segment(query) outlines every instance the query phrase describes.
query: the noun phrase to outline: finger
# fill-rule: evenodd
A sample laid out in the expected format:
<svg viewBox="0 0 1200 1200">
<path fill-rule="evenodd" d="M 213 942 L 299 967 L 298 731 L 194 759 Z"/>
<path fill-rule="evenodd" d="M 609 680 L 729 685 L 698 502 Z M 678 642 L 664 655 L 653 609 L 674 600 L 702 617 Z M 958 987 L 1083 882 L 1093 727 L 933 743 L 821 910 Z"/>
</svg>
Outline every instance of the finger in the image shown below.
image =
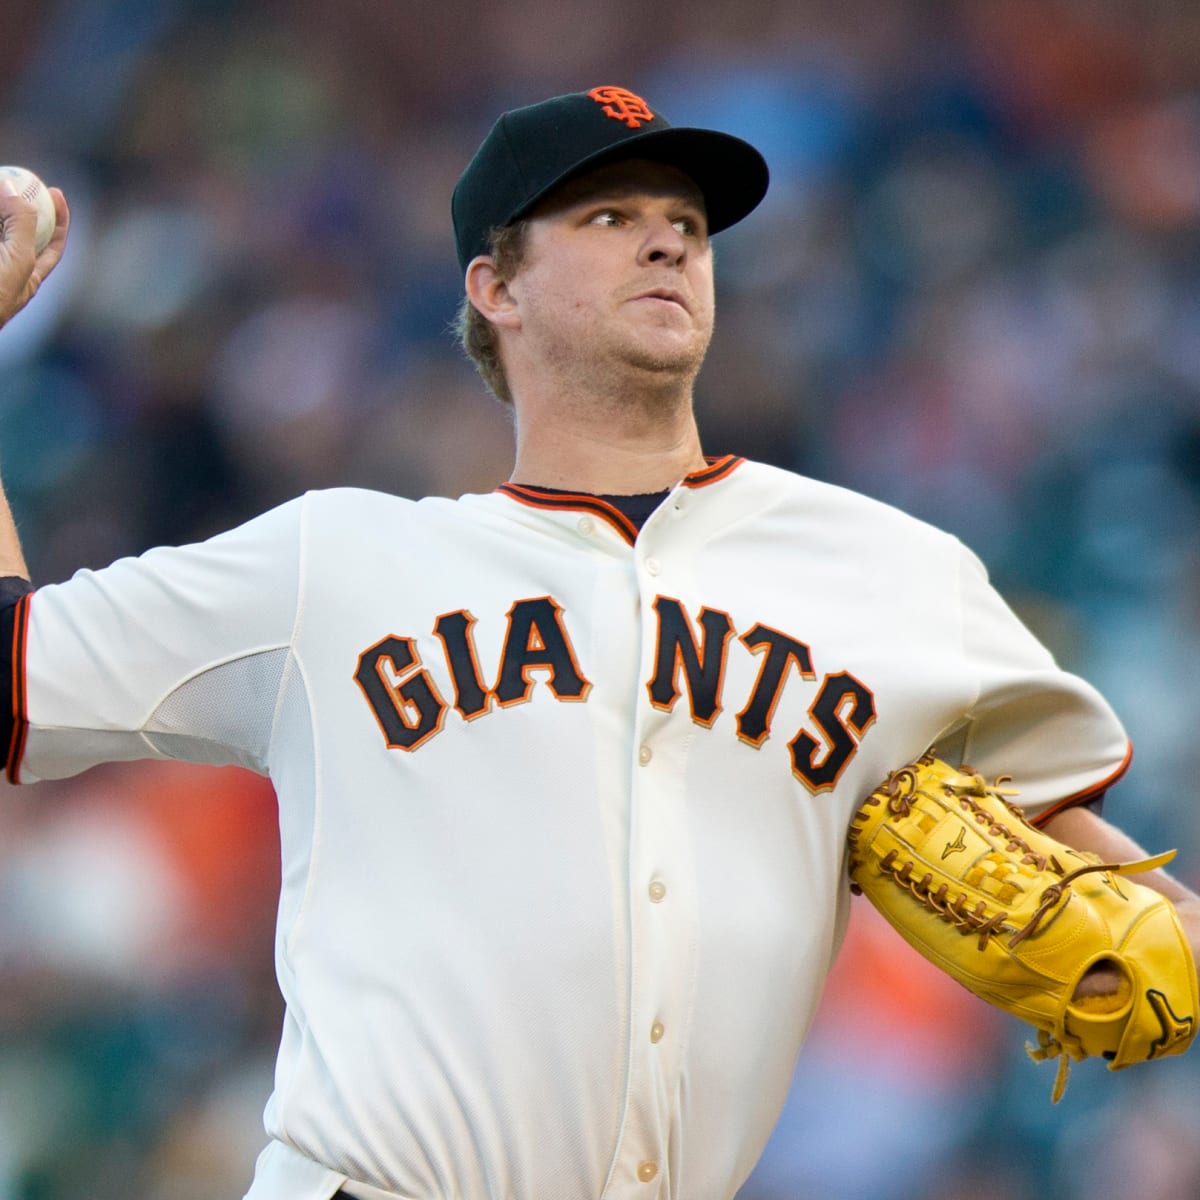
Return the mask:
<svg viewBox="0 0 1200 1200">
<path fill-rule="evenodd" d="M 1118 968 L 1111 963 L 1102 960 L 1092 965 L 1079 982 L 1073 996 L 1074 1000 L 1112 996 L 1121 992 L 1124 977 Z"/>
<path fill-rule="evenodd" d="M 26 248 L 32 253 L 35 242 L 37 216 L 35 207 L 17 191 L 11 181 L 0 179 L 0 244 L 19 253 Z"/>
<path fill-rule="evenodd" d="M 35 254 L 37 219 L 36 207 L 20 195 L 8 180 L 0 180 L 0 326 L 4 325 L 28 304 L 62 256 L 69 224 L 69 210 L 61 193 L 55 198 L 56 226 L 50 242 L 39 256 Z"/>
<path fill-rule="evenodd" d="M 70 227 L 70 209 L 64 193 L 58 187 L 48 187 L 48 191 L 54 202 L 56 215 L 56 225 L 50 241 L 37 260 L 36 269 L 42 280 L 55 267 L 62 257 Z"/>
</svg>

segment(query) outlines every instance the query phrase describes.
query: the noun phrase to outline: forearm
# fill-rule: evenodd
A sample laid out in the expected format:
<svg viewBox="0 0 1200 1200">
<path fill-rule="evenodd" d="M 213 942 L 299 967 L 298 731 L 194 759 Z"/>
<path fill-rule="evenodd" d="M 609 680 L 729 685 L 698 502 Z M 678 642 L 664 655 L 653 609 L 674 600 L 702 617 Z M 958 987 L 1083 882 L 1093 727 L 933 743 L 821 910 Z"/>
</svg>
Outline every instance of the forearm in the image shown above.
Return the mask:
<svg viewBox="0 0 1200 1200">
<path fill-rule="evenodd" d="M 23 554 L 17 529 L 7 497 L 0 486 L 0 577 L 17 576 L 28 580 L 30 576 Z"/>
<path fill-rule="evenodd" d="M 30 301 L 62 256 L 69 228 L 69 211 L 65 198 L 59 189 L 49 189 L 56 208 L 57 224 L 50 242 L 39 255 L 35 250 L 37 216 L 33 206 L 23 198 L 14 194 L 12 186 L 6 183 L 0 191 L 0 328 L 4 325 Z M 0 486 L 0 577 L 15 576 L 28 580 L 29 576 L 13 516 L 6 496 Z"/>
<path fill-rule="evenodd" d="M 1125 863 L 1149 857 L 1148 852 L 1126 834 L 1087 808 L 1075 806 L 1056 814 L 1044 825 L 1045 833 L 1076 849 L 1093 853 L 1108 863 Z M 1165 870 L 1158 869 L 1133 876 L 1136 881 L 1164 894 L 1174 904 L 1195 953 L 1200 957 L 1200 896 Z"/>
</svg>

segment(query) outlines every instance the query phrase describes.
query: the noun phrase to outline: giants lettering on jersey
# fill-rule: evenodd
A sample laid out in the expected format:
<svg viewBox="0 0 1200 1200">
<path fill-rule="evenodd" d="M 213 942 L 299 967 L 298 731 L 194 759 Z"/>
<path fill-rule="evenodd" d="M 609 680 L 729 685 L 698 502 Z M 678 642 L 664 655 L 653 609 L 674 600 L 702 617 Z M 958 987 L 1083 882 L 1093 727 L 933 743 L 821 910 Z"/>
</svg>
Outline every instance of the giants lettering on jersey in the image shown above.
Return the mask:
<svg viewBox="0 0 1200 1200">
<path fill-rule="evenodd" d="M 757 750 L 768 739 L 777 705 L 792 674 L 811 684 L 818 679 L 809 645 L 760 622 L 735 638 L 732 618 L 725 612 L 704 607 L 694 622 L 680 600 L 658 595 L 653 604 L 658 626 L 653 674 L 645 685 L 652 707 L 671 712 L 685 690 L 693 721 L 710 729 L 723 709 L 723 686 L 731 643 L 762 659 L 752 689 L 735 718 L 736 737 Z M 465 721 L 530 699 L 539 671 L 544 684 L 559 701 L 585 701 L 592 686 L 579 664 L 560 606 L 550 595 L 516 600 L 507 611 L 507 628 L 492 686 L 485 683 L 474 640 L 475 617 L 464 609 L 439 615 L 431 630 L 441 645 L 453 695 L 452 706 Z M 450 704 L 420 657 L 413 637 L 389 634 L 362 652 L 353 675 L 378 723 L 389 748 L 413 752 L 442 730 Z M 824 674 L 808 709 L 813 731 L 804 726 L 787 742 L 793 774 L 814 794 L 832 789 L 877 716 L 872 692 L 848 671 Z"/>
</svg>

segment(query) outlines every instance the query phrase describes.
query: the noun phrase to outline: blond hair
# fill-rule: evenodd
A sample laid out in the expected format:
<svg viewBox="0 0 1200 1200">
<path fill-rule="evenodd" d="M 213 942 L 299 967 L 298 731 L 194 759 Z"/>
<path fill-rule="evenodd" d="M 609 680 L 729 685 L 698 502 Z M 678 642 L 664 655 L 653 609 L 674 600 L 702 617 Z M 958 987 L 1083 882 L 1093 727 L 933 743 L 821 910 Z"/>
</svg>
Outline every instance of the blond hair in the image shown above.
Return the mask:
<svg viewBox="0 0 1200 1200">
<path fill-rule="evenodd" d="M 464 353 L 470 358 L 487 387 L 501 403 L 512 405 L 512 398 L 501 357 L 496 327 L 464 295 L 455 320 L 454 329 Z M 494 261 L 497 274 L 504 282 L 512 279 L 524 261 L 529 225 L 528 220 L 522 220 L 492 230 L 489 236 L 489 254 Z"/>
</svg>

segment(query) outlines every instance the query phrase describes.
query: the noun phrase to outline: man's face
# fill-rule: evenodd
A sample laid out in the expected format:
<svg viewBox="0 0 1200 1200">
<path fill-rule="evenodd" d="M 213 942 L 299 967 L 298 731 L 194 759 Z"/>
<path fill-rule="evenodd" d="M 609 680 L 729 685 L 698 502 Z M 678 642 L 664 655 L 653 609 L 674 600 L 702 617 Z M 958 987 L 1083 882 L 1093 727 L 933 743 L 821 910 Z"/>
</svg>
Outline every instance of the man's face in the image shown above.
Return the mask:
<svg viewBox="0 0 1200 1200">
<path fill-rule="evenodd" d="M 580 378 L 594 372 L 601 387 L 632 375 L 695 377 L 711 337 L 714 309 L 712 259 L 703 200 L 694 183 L 676 168 L 639 160 L 606 166 L 563 186 L 532 215 L 524 260 L 509 286 L 520 306 L 522 341 L 533 362 L 568 370 Z"/>
</svg>

